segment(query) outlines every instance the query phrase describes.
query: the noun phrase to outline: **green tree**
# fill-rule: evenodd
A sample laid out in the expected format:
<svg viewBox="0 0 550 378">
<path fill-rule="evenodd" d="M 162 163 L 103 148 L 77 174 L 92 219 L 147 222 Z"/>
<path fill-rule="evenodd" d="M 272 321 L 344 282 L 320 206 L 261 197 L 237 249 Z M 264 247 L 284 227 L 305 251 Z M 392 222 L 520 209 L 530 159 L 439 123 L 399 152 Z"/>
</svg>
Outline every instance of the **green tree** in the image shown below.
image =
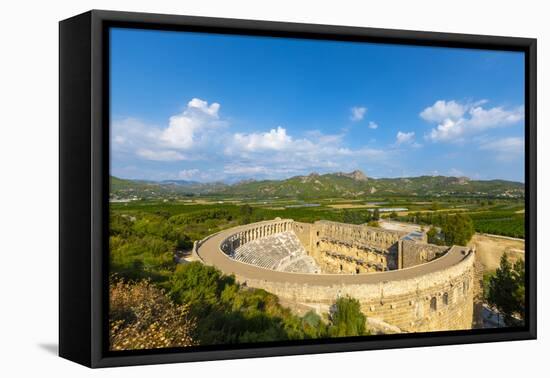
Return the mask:
<svg viewBox="0 0 550 378">
<path fill-rule="evenodd" d="M 439 245 L 442 243 L 441 238 L 440 240 L 439 234 L 436 228 L 435 227 L 431 227 L 428 231 L 427 233 L 428 243 Z"/>
<path fill-rule="evenodd" d="M 367 226 L 372 227 L 380 227 L 380 226 L 379 222 L 375 220 L 372 220 L 367 223 Z"/>
<path fill-rule="evenodd" d="M 493 276 L 489 278 L 488 289 L 486 295 L 486 299 L 489 304 L 497 309 L 504 317 L 505 323 L 510 326 L 518 324 L 516 317 L 523 320 L 525 313 L 525 270 L 524 261 L 518 260 L 513 266 L 508 259 L 506 252 L 501 256 L 500 265 Z"/>
<path fill-rule="evenodd" d="M 392 211 L 389 216 L 390 219 L 396 219 L 398 216 L 397 212 L 393 211 Z"/>
<path fill-rule="evenodd" d="M 380 213 L 378 208 L 375 208 L 373 212 L 373 220 L 379 220 L 380 218 Z"/>
<path fill-rule="evenodd" d="M 446 245 L 467 245 L 471 238 L 475 232 L 473 222 L 471 218 L 467 215 L 463 214 L 456 214 L 445 217 L 443 223 L 442 228 L 442 232 L 444 236 L 444 240 Z"/>
<path fill-rule="evenodd" d="M 366 316 L 361 312 L 358 300 L 350 297 L 342 297 L 337 299 L 336 304 L 335 302 L 331 316 L 332 325 L 329 328 L 329 334 L 333 337 L 358 336 L 368 334 L 365 323 L 366 323 Z"/>
<path fill-rule="evenodd" d="M 239 206 L 239 216 L 240 214 L 239 224 L 247 224 L 253 222 L 253 220 L 254 208 L 248 204 L 244 204 L 246 205 Z"/>
</svg>

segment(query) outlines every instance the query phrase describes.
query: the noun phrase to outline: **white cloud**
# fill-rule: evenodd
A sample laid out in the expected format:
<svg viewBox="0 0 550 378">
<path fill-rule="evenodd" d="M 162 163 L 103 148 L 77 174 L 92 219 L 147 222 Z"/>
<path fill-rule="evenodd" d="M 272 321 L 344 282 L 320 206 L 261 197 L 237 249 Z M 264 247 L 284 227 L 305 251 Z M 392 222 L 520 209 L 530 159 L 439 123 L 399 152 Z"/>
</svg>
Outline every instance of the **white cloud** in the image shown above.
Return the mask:
<svg viewBox="0 0 550 378">
<path fill-rule="evenodd" d="M 206 129 L 219 127 L 220 123 L 216 122 L 219 118 L 218 113 L 220 106 L 217 102 L 210 105 L 205 101 L 194 97 L 187 105 L 186 109 L 180 114 L 170 117 L 169 122 L 169 126 L 163 130 L 159 138 L 162 144 L 172 148 L 183 149 L 189 149 L 194 145 L 196 134 Z"/>
<path fill-rule="evenodd" d="M 507 137 L 480 144 L 479 150 L 491 151 L 495 153 L 495 157 L 499 160 L 507 161 L 516 159 L 522 156 L 525 150 L 525 142 L 523 137 Z"/>
<path fill-rule="evenodd" d="M 255 152 L 257 151 L 274 150 L 279 151 L 289 147 L 292 143 L 292 138 L 286 133 L 286 129 L 279 126 L 277 129 L 272 129 L 268 132 L 243 134 L 244 133 L 236 133 L 234 136 L 234 144 L 247 151 Z"/>
<path fill-rule="evenodd" d="M 376 129 L 380 126 L 378 124 L 372 121 L 370 121 L 368 125 L 368 128 L 372 129 Z"/>
<path fill-rule="evenodd" d="M 376 165 L 387 162 L 387 157 L 393 153 L 392 151 L 367 147 L 352 149 L 345 145 L 343 139 L 344 135 L 338 134 L 334 135 L 321 133 L 318 129 L 304 133 L 304 137 L 296 137 L 289 134 L 288 130 L 282 127 L 264 132 L 247 133 L 236 133 L 228 141 L 224 149 L 226 163 L 224 167 L 224 174 L 235 177 L 272 178 L 306 174 L 313 172 L 330 172 L 356 169 L 359 162 Z"/>
<path fill-rule="evenodd" d="M 158 161 L 176 161 L 187 160 L 187 158 L 182 154 L 176 151 L 170 150 L 159 150 L 143 149 L 139 149 L 135 152 L 138 156 L 147 160 Z"/>
<path fill-rule="evenodd" d="M 197 98 L 193 98 L 188 104 L 188 109 L 185 111 L 189 113 L 195 109 L 202 113 L 203 113 L 215 118 L 218 118 L 218 112 L 220 108 L 220 103 L 213 103 L 210 105 L 208 105 L 208 102 Z"/>
<path fill-rule="evenodd" d="M 474 107 L 469 110 L 470 119 L 468 124 L 480 130 L 502 125 L 507 125 L 516 123 L 524 119 L 524 111 L 523 107 L 518 107 L 510 110 L 506 110 L 501 107 L 496 107 L 486 110 L 479 106 L 480 107 Z"/>
<path fill-rule="evenodd" d="M 199 177 L 200 171 L 197 169 L 185 169 L 187 170 L 182 170 L 178 172 L 178 179 L 185 180 L 193 180 L 197 178 L 198 175 Z"/>
<path fill-rule="evenodd" d="M 431 106 L 423 110 L 420 114 L 421 118 L 431 122 L 439 122 L 443 121 L 447 119 L 453 119 L 455 120 L 461 118 L 464 114 L 466 110 L 466 107 L 452 100 L 447 102 L 443 100 L 438 100 Z"/>
<path fill-rule="evenodd" d="M 211 135 L 217 133 L 226 123 L 219 119 L 220 104 L 216 103 L 209 104 L 205 100 L 194 98 L 187 103 L 185 108 L 181 113 L 171 116 L 168 121 L 168 125 L 163 128 L 155 125 L 148 125 L 135 118 L 128 118 L 114 121 L 111 134 L 113 152 L 138 156 L 142 159 L 156 161 L 172 161 L 196 159 L 200 156 L 195 151 L 200 149 L 202 144 L 207 143 L 211 145 L 213 140 L 218 139 Z"/>
<path fill-rule="evenodd" d="M 367 107 L 357 106 L 353 107 L 349 110 L 351 111 L 350 120 L 354 122 L 362 121 L 367 111 Z"/>
<path fill-rule="evenodd" d="M 524 119 L 524 110 L 523 106 L 510 109 L 506 109 L 502 107 L 495 107 L 486 109 L 482 106 L 488 101 L 484 100 L 473 103 L 462 104 L 455 101 L 446 101 L 440 100 L 435 102 L 432 106 L 426 108 L 420 113 L 420 117 L 427 121 L 439 124 L 424 136 L 433 142 L 462 142 L 466 136 L 478 134 L 488 129 L 502 127 L 512 125 L 521 121 Z"/>
<path fill-rule="evenodd" d="M 396 136 L 396 145 L 406 144 L 413 143 L 414 141 L 415 133 L 413 132 L 406 132 L 398 131 L 397 135 Z"/>
</svg>

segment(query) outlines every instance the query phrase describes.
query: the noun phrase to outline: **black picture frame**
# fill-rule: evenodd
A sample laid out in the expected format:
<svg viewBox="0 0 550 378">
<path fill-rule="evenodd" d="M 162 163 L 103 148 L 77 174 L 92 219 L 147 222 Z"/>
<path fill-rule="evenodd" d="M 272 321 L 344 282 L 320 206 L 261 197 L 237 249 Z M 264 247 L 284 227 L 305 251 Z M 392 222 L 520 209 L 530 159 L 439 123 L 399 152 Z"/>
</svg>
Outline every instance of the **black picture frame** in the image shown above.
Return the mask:
<svg viewBox="0 0 550 378">
<path fill-rule="evenodd" d="M 93 10 L 62 21 L 59 25 L 59 128 L 60 211 L 59 241 L 59 356 L 90 367 L 101 367 L 257 357 L 458 344 L 534 339 L 536 335 L 536 51 L 536 39 L 352 27 L 138 13 Z M 107 310 L 109 158 L 109 46 L 108 29 L 115 26 L 130 28 L 300 38 L 478 49 L 520 51 L 525 52 L 525 85 L 526 115 L 525 119 L 526 251 L 526 318 L 525 327 L 342 338 L 322 341 L 250 344 L 231 347 L 204 347 L 139 351 L 109 352 L 107 346 Z"/>
</svg>

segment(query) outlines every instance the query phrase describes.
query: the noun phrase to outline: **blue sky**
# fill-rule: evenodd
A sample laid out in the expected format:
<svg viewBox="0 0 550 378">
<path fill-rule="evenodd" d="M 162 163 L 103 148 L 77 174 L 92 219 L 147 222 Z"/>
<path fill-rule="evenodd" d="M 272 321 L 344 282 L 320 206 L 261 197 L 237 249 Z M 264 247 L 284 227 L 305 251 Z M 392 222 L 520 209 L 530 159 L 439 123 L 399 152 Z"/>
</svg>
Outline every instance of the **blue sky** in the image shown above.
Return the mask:
<svg viewBox="0 0 550 378">
<path fill-rule="evenodd" d="M 119 177 L 150 180 L 179 179 L 205 182 L 216 181 L 232 182 L 243 179 L 283 178 L 315 172 L 322 173 L 360 169 L 372 178 L 429 175 L 466 176 L 476 179 L 524 180 L 524 60 L 523 53 L 291 39 L 123 29 L 112 29 L 111 37 L 111 174 Z"/>
</svg>

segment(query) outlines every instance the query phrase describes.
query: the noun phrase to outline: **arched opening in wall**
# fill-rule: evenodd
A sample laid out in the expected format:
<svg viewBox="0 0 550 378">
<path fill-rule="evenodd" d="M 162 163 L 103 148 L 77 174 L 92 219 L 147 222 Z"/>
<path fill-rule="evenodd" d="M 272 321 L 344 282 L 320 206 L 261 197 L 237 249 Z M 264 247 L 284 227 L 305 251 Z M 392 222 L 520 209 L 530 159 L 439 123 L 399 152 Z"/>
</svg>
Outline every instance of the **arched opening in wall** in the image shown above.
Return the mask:
<svg viewBox="0 0 550 378">
<path fill-rule="evenodd" d="M 448 293 L 444 293 L 443 298 L 443 303 L 444 305 L 448 305 Z"/>
<path fill-rule="evenodd" d="M 359 266 L 358 268 L 357 266 L 355 270 L 356 274 L 359 274 L 360 272 Z"/>
<path fill-rule="evenodd" d="M 318 240 L 316 243 L 317 248 L 318 247 L 320 246 L 320 242 Z"/>
<path fill-rule="evenodd" d="M 430 310 L 432 311 L 436 311 L 437 309 L 437 299 L 436 297 L 432 297 L 430 301 Z"/>
<path fill-rule="evenodd" d="M 343 266 L 344 265 L 340 264 L 340 272 L 344 271 L 343 270 Z"/>
<path fill-rule="evenodd" d="M 320 234 L 319 230 L 318 232 L 317 230 L 316 235 L 319 236 Z"/>
</svg>

